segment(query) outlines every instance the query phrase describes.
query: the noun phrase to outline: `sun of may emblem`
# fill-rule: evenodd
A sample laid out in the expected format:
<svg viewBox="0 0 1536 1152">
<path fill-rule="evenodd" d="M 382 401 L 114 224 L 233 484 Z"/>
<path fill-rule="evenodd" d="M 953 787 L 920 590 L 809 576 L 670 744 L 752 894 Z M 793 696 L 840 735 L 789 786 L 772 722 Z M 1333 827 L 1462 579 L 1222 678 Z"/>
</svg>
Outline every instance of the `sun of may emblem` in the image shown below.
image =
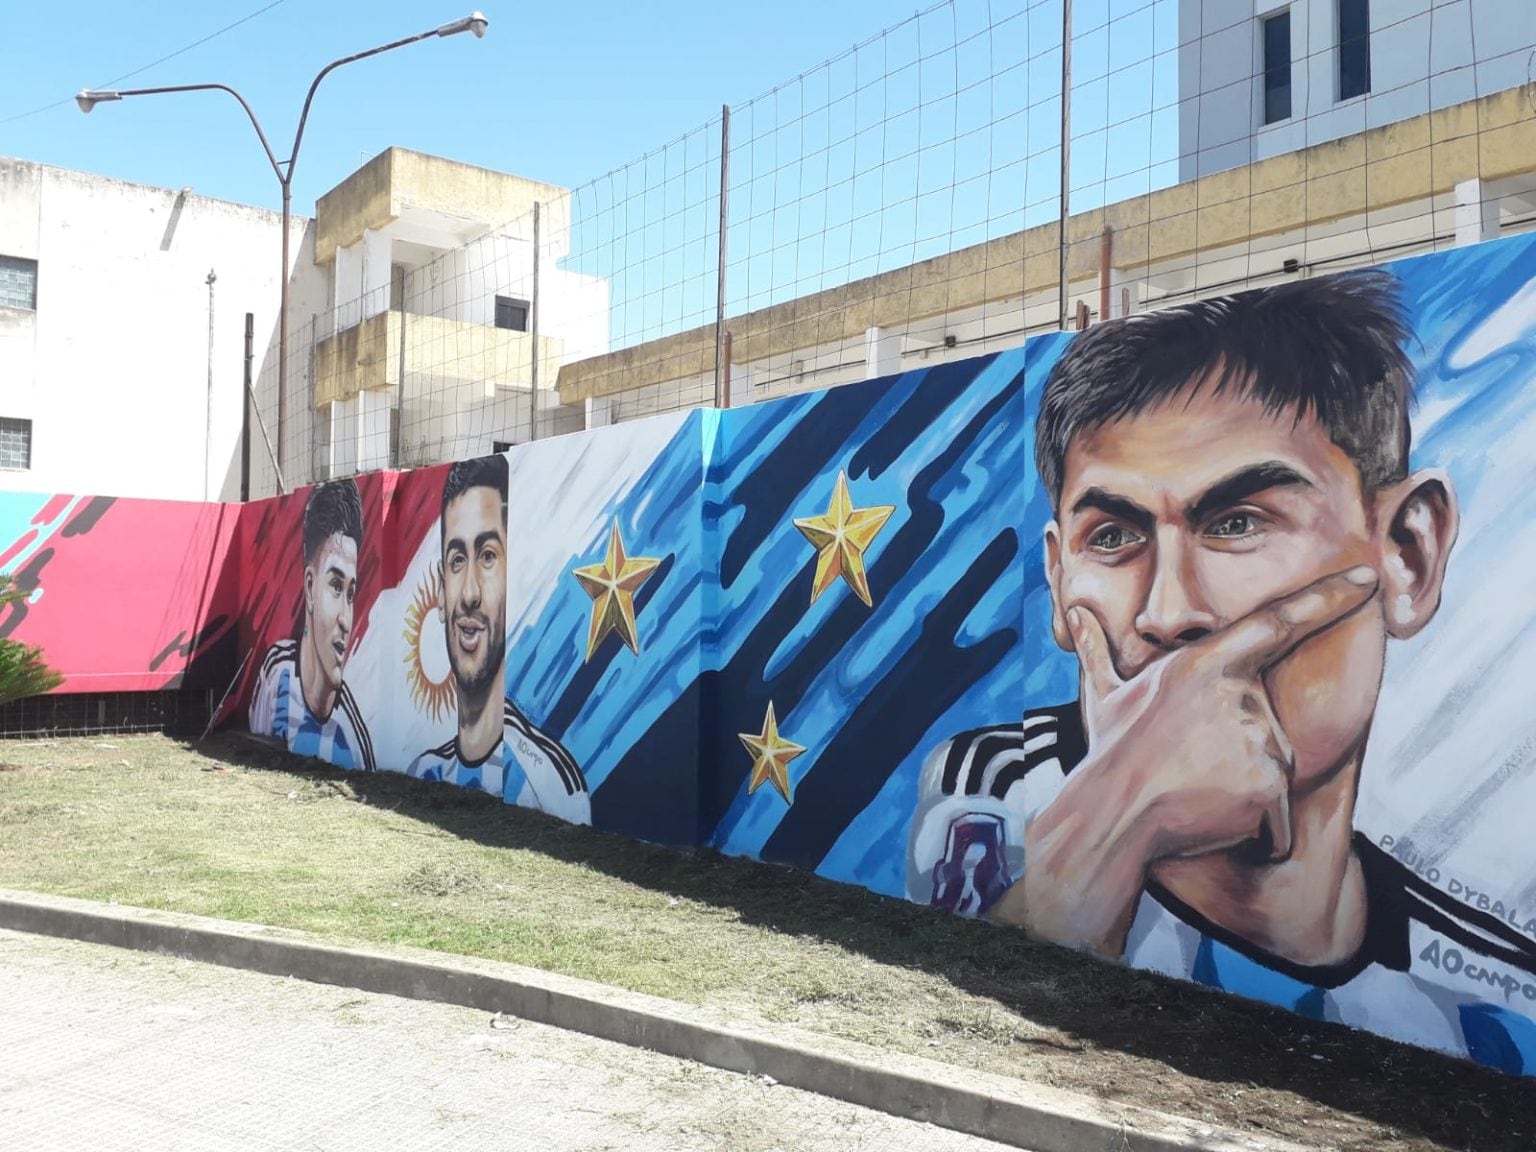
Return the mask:
<svg viewBox="0 0 1536 1152">
<path fill-rule="evenodd" d="M 452 709 L 454 698 L 450 669 L 442 631 L 437 625 L 442 592 L 438 566 L 434 563 L 429 566 L 406 612 L 404 634 L 407 646 L 404 661 L 407 667 L 406 674 L 413 702 L 417 710 L 437 722 Z"/>
</svg>

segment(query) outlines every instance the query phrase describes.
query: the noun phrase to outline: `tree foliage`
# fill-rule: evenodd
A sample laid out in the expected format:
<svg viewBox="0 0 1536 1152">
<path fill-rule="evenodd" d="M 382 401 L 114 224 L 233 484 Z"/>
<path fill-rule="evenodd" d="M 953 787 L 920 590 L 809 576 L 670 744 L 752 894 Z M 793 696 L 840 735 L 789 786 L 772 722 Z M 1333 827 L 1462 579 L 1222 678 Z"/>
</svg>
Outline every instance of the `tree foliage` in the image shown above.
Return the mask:
<svg viewBox="0 0 1536 1152">
<path fill-rule="evenodd" d="M 63 683 L 63 677 L 46 665 L 41 649 L 7 638 L 0 638 L 0 704 L 48 692 Z M 10 575 L 0 574 L 0 609 L 26 600 L 28 593 L 16 587 Z"/>
</svg>

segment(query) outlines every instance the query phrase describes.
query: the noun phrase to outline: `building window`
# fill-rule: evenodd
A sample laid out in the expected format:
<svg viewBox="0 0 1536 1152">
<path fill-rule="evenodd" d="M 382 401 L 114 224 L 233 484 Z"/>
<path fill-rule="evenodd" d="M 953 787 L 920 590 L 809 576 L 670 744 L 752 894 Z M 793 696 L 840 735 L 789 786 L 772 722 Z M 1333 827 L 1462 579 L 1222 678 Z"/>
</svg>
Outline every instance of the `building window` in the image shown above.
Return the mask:
<svg viewBox="0 0 1536 1152">
<path fill-rule="evenodd" d="M 1338 0 L 1338 78 L 1339 100 L 1346 100 L 1369 93 L 1371 89 L 1369 41 L 1369 0 Z"/>
<path fill-rule="evenodd" d="M 528 326 L 530 306 L 527 300 L 503 296 L 496 296 L 495 301 L 495 328 L 527 332 Z"/>
<path fill-rule="evenodd" d="M 30 470 L 32 421 L 28 419 L 0 418 L 0 470 Z"/>
<path fill-rule="evenodd" d="M 1261 24 L 1264 73 L 1264 124 L 1271 124 L 1291 117 L 1291 25 L 1289 8 L 1264 18 Z"/>
<path fill-rule="evenodd" d="M 0 306 L 28 310 L 36 310 L 37 261 L 6 256 L 0 256 Z"/>
</svg>

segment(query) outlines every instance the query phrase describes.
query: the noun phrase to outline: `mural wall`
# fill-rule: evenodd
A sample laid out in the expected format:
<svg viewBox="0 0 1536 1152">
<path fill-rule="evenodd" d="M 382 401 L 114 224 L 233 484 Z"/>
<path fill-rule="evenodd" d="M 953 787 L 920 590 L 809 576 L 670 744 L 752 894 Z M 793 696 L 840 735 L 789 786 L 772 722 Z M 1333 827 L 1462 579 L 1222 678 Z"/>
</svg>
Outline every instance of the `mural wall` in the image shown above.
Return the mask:
<svg viewBox="0 0 1536 1152">
<path fill-rule="evenodd" d="M 156 691 L 173 688 L 225 690 L 238 661 L 239 566 L 234 547 L 240 506 L 0 491 L 0 572 L 9 575 L 28 598 L 0 611 L 0 635 L 43 648 L 48 664 L 65 676 L 62 692 Z"/>
<path fill-rule="evenodd" d="M 234 707 L 253 729 L 347 769 L 400 771 L 637 837 L 783 862 L 1131 964 L 1526 1074 L 1536 1074 L 1536 863 L 1524 820 L 1536 802 L 1536 235 L 1154 312 L 1000 354 L 726 412 L 694 411 L 521 446 L 506 454 L 403 474 L 369 475 L 230 510 L 6 497 L 14 563 L 44 594 L 22 622 L 81 686 L 97 668 L 61 607 L 140 557 L 159 597 L 134 613 L 100 597 L 78 620 L 117 633 L 127 678 L 193 676 L 235 631 L 245 663 Z"/>
</svg>

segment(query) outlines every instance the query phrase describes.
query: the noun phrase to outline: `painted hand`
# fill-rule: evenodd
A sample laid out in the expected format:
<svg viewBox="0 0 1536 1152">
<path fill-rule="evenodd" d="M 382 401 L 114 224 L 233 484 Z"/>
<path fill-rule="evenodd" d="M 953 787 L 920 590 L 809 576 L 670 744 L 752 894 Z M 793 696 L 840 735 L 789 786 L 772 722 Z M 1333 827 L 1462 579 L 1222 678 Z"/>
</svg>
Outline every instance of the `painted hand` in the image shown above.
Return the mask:
<svg viewBox="0 0 1536 1152">
<path fill-rule="evenodd" d="M 1027 826 L 1025 876 L 991 910 L 992 919 L 1025 926 L 1044 939 L 1120 957 L 1151 866 L 1160 860 L 1227 850 L 1248 853 L 1261 860 L 1283 859 L 1290 853 L 1292 836 L 1289 800 L 1293 753 L 1264 687 L 1263 673 L 1303 642 L 1361 607 L 1376 593 L 1377 575 L 1367 567 L 1327 576 L 1159 659 L 1128 680 L 1117 674 L 1100 620 L 1080 605 L 1067 613 L 1081 669 L 1081 697 L 1089 754 L 1071 773 L 1059 796 Z"/>
<path fill-rule="evenodd" d="M 1091 760 L 1114 768 L 1121 797 L 1143 826 L 1147 863 L 1173 856 L 1187 856 L 1237 848 L 1259 860 L 1283 860 L 1291 850 L 1289 791 L 1294 756 L 1265 688 L 1263 673 L 1303 642 L 1361 607 L 1375 592 L 1378 578 L 1372 568 L 1358 567 L 1320 579 L 1301 590 L 1265 604 L 1239 620 L 1157 660 L 1128 681 L 1120 678 L 1113 664 L 1103 628 L 1091 611 L 1076 606 L 1067 613 L 1081 667 L 1082 699 Z"/>
</svg>

